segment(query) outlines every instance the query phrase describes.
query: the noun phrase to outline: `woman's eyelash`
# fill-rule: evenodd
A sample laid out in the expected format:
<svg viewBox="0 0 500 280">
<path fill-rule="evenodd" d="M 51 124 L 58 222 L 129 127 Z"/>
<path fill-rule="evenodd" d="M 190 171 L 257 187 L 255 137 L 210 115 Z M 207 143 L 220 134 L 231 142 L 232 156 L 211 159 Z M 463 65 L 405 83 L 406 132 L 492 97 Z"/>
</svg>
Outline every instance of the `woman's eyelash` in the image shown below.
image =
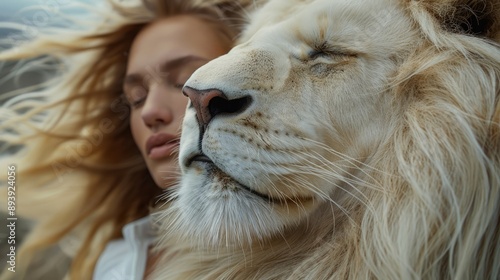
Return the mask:
<svg viewBox="0 0 500 280">
<path fill-rule="evenodd" d="M 129 101 L 128 102 L 130 106 L 130 107 L 134 108 L 138 107 L 143 104 L 143 103 L 145 100 L 145 98 L 141 98 L 141 99 Z"/>
<path fill-rule="evenodd" d="M 136 106 L 142 104 L 145 100 L 147 98 L 142 98 L 133 102 L 133 106 Z"/>
<path fill-rule="evenodd" d="M 145 100 L 147 96 L 147 92 L 148 90 L 143 87 L 137 86 L 129 90 L 127 97 L 126 95 L 126 100 L 129 105 L 131 108 L 135 108 L 141 105 Z"/>
<path fill-rule="evenodd" d="M 135 99 L 125 97 L 124 99 L 125 103 L 129 105 L 132 108 L 136 108 L 142 105 L 146 99 L 146 95 L 142 96 L 144 97 L 139 98 L 134 100 Z M 185 82 L 180 82 L 182 83 L 173 83 L 172 86 L 178 89 L 182 90 L 185 84 Z"/>
<path fill-rule="evenodd" d="M 145 101 L 146 97 L 147 96 L 142 96 L 140 97 L 136 96 L 136 98 L 131 97 L 129 96 L 125 96 L 123 100 L 125 104 L 132 108 L 135 108 L 139 106 Z"/>
</svg>

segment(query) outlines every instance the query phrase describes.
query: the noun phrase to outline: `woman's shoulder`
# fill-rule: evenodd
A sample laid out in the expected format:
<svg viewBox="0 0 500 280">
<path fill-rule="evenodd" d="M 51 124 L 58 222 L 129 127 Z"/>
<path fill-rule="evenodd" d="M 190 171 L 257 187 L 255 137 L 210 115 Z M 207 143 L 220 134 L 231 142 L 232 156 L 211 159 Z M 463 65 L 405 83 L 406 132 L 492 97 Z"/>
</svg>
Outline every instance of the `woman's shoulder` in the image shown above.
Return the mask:
<svg viewBox="0 0 500 280">
<path fill-rule="evenodd" d="M 93 280 L 106 280 L 121 279 L 128 280 L 143 279 L 148 255 L 148 248 L 154 239 L 151 223 L 151 218 L 148 216 L 125 225 L 122 230 L 123 238 L 113 240 L 108 243 L 98 260 L 94 272 Z"/>
</svg>

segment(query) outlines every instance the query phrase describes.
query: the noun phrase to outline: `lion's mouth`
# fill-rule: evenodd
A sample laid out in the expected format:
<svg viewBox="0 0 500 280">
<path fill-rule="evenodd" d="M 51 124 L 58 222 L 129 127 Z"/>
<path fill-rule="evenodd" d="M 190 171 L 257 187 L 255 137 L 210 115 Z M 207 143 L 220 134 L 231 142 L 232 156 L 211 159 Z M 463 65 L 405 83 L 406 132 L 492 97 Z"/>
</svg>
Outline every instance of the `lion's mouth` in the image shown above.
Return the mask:
<svg viewBox="0 0 500 280">
<path fill-rule="evenodd" d="M 229 180 L 239 188 L 272 204 L 288 205 L 289 203 L 298 204 L 298 203 L 302 204 L 310 202 L 314 200 L 312 197 L 298 197 L 290 198 L 292 197 L 281 198 L 277 198 L 257 191 L 241 183 L 223 171 L 207 156 L 203 154 L 197 154 L 189 159 L 187 165 L 188 167 L 194 163 L 198 163 L 204 166 L 207 171 L 213 174 L 217 174 L 219 176 L 223 176 L 227 180 Z"/>
<path fill-rule="evenodd" d="M 230 178 L 230 180 L 234 182 L 237 186 L 246 191 L 254 195 L 266 200 L 266 201 L 273 202 L 275 199 L 269 196 L 262 193 L 256 191 L 239 182 L 224 172 L 207 156 L 203 154 L 199 154 L 194 156 L 188 161 L 188 166 L 196 162 L 200 163 L 206 166 L 206 167 L 208 171 L 213 173 L 222 174 L 226 177 Z"/>
<path fill-rule="evenodd" d="M 214 164 L 212 160 L 207 156 L 203 154 L 197 154 L 189 159 L 187 164 L 188 168 L 193 162 L 202 162 L 210 164 Z"/>
</svg>

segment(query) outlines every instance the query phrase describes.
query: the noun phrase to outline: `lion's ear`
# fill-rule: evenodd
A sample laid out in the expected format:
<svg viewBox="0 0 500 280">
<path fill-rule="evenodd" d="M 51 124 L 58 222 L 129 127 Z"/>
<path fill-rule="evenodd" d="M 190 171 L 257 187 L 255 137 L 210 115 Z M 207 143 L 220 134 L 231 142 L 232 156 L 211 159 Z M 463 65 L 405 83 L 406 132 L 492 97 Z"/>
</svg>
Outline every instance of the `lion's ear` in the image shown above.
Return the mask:
<svg viewBox="0 0 500 280">
<path fill-rule="evenodd" d="M 439 22 L 443 28 L 449 31 L 459 33 L 464 33 L 481 37 L 487 37 L 499 41 L 500 39 L 500 0 L 413 0 L 424 6 Z"/>
</svg>

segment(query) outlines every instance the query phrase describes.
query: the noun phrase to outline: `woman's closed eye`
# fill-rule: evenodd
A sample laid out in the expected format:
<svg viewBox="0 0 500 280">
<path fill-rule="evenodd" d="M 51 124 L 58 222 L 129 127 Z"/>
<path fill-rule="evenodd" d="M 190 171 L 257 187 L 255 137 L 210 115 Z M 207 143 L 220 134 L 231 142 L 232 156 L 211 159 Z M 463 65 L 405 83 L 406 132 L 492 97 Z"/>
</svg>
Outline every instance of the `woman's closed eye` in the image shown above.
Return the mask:
<svg viewBox="0 0 500 280">
<path fill-rule="evenodd" d="M 183 83 L 178 83 L 174 84 L 174 87 L 178 89 L 182 90 L 182 89 L 184 86 L 185 82 L 181 82 Z"/>
<path fill-rule="evenodd" d="M 175 69 L 171 69 L 170 71 L 170 75 L 168 77 L 167 82 L 175 88 L 181 90 L 184 86 L 184 85 L 193 73 L 200 67 L 208 61 L 204 60 L 195 60 L 182 65 Z"/>
<path fill-rule="evenodd" d="M 146 99 L 147 95 L 147 91 L 144 87 L 140 86 L 136 86 L 131 89 L 127 91 L 126 92 L 126 99 L 128 103 L 132 108 L 136 108 L 142 105 Z"/>
<path fill-rule="evenodd" d="M 182 90 L 182 89 L 184 85 L 190 77 L 194 70 L 188 69 L 182 69 L 171 73 L 171 74 L 166 82 L 172 86 L 177 89 Z"/>
</svg>

